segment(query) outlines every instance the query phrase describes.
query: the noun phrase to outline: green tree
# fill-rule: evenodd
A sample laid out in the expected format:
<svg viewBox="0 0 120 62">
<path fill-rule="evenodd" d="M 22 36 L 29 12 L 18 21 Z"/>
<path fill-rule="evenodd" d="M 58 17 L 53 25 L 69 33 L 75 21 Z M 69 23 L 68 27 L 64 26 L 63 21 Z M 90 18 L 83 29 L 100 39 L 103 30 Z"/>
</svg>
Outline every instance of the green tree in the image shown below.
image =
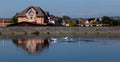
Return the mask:
<svg viewBox="0 0 120 62">
<path fill-rule="evenodd" d="M 18 13 L 17 13 L 13 16 L 12 21 L 12 23 L 18 23 L 18 16 L 17 18 Z"/>
<path fill-rule="evenodd" d="M 75 21 L 71 21 L 67 24 L 69 24 L 69 26 L 75 26 L 76 24 L 76 22 Z"/>
<path fill-rule="evenodd" d="M 63 20 L 67 20 L 72 19 L 68 16 L 63 16 L 62 18 Z"/>
<path fill-rule="evenodd" d="M 113 25 L 113 21 L 115 20 L 109 18 L 108 16 L 103 16 L 102 19 L 102 23 L 105 24 L 109 24 L 111 27 Z"/>
</svg>

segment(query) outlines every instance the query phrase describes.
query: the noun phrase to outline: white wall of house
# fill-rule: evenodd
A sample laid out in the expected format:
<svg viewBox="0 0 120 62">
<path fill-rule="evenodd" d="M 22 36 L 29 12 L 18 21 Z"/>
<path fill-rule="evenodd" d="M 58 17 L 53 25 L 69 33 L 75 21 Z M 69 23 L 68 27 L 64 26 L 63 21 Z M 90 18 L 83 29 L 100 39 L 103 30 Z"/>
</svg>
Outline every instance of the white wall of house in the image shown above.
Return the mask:
<svg viewBox="0 0 120 62">
<path fill-rule="evenodd" d="M 55 24 L 55 20 L 50 20 L 50 17 L 48 17 L 49 24 L 50 23 Z"/>
</svg>

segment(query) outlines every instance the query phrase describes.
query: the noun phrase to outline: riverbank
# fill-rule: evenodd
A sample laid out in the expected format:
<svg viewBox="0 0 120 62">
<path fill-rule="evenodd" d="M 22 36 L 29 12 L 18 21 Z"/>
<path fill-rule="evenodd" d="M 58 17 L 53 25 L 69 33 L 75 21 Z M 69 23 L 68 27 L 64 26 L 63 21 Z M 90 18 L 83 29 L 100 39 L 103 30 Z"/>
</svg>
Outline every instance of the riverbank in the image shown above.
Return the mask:
<svg viewBox="0 0 120 62">
<path fill-rule="evenodd" d="M 66 38 L 64 37 L 73 38 L 86 39 L 98 39 L 96 40 L 103 39 L 101 40 L 105 39 L 104 40 L 110 39 L 109 40 L 111 39 L 112 40 L 116 39 L 114 40 L 119 39 L 120 39 L 120 35 L 118 34 L 86 34 L 88 35 L 82 34 L 63 34 L 65 35 L 54 34 L 46 35 L 48 34 L 43 34 L 41 35 L 42 34 L 35 36 L 37 35 L 0 35 L 0 40 L 3 39 L 29 39 L 42 38 L 46 39 L 55 38 Z"/>
<path fill-rule="evenodd" d="M 49 34 L 47 35 L 52 34 L 58 34 L 62 35 L 67 34 L 86 34 L 84 35 L 89 34 L 120 34 L 120 27 L 0 27 L 0 34 L 3 35 L 26 35 L 37 34 L 35 35 L 40 34 Z"/>
</svg>

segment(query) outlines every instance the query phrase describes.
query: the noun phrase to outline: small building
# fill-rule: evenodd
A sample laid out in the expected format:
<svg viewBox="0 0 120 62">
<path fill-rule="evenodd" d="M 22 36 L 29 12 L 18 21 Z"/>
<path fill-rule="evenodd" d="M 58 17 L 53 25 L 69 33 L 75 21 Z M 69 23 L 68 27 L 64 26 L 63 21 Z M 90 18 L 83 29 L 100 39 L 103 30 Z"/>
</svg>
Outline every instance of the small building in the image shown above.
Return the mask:
<svg viewBox="0 0 120 62">
<path fill-rule="evenodd" d="M 63 21 L 62 25 L 68 27 L 72 26 L 76 26 L 77 22 L 77 20 L 73 19 L 69 19 L 67 20 L 63 20 Z"/>
<path fill-rule="evenodd" d="M 0 18 L 0 26 L 6 26 L 10 24 L 12 24 L 12 19 L 10 18 Z"/>
<path fill-rule="evenodd" d="M 53 25 L 57 25 L 60 24 L 59 21 L 59 17 L 53 16 L 55 15 L 50 15 L 48 19 L 50 21 L 48 23 Z"/>
<path fill-rule="evenodd" d="M 78 19 L 78 23 L 80 23 L 76 25 L 78 26 L 85 27 L 99 27 L 106 26 L 110 26 L 107 24 L 101 24 L 97 23 L 99 19 L 97 18 L 90 18 L 88 19 Z"/>
<path fill-rule="evenodd" d="M 28 7 L 24 10 L 22 12 L 18 13 L 17 18 L 18 16 L 18 23 L 16 24 L 22 23 L 25 22 L 30 23 L 34 23 L 35 26 L 35 24 L 40 25 L 38 24 L 43 25 L 47 25 L 48 21 L 48 19 L 49 13 L 44 11 L 39 7 L 35 6 L 31 6 L 29 7 Z M 12 26 L 13 26 L 13 25 L 9 25 Z M 16 25 L 15 23 L 14 26 L 15 25 Z"/>
</svg>

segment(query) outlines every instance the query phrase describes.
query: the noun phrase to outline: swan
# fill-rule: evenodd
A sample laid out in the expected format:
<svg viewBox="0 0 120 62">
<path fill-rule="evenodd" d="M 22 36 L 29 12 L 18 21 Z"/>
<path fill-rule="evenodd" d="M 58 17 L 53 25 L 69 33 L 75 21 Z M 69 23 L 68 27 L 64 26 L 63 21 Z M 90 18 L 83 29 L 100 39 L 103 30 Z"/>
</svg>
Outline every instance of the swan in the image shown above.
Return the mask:
<svg viewBox="0 0 120 62">
<path fill-rule="evenodd" d="M 67 36 L 63 39 L 67 40 L 68 38 L 68 36 Z"/>
<path fill-rule="evenodd" d="M 56 43 L 57 41 L 57 39 L 55 38 L 51 38 L 52 42 L 52 43 Z"/>
</svg>

